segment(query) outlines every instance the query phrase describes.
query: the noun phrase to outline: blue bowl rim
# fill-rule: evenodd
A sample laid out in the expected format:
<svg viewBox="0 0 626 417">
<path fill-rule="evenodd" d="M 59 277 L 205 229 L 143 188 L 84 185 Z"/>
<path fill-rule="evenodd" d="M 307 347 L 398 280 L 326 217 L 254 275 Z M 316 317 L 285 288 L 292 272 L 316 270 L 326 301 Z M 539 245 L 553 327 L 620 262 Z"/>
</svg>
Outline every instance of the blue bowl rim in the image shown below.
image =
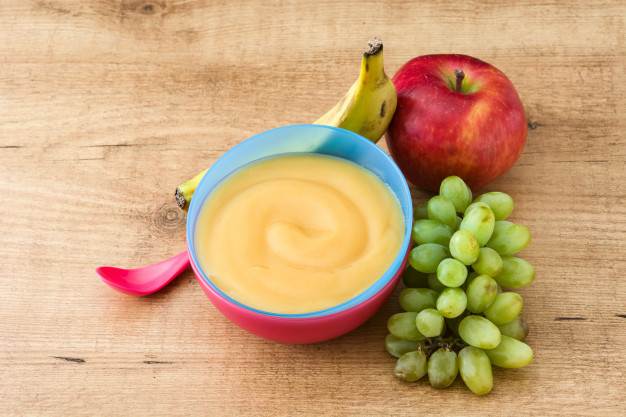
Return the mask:
<svg viewBox="0 0 626 417">
<path fill-rule="evenodd" d="M 215 187 L 235 171 L 241 168 L 240 166 L 234 168 L 206 192 L 206 197 L 201 200 L 192 197 L 188 212 L 186 224 L 186 237 L 189 256 L 204 282 L 216 293 L 222 298 L 235 305 L 251 312 L 271 317 L 299 319 L 306 318 L 322 317 L 341 312 L 354 307 L 370 299 L 387 285 L 402 265 L 411 240 L 412 220 L 412 213 L 407 213 L 404 209 L 405 205 L 412 208 L 412 200 L 407 181 L 395 162 L 384 150 L 368 139 L 358 134 L 348 130 L 332 126 L 309 124 L 298 124 L 278 127 L 254 135 L 233 146 L 214 163 L 203 177 L 196 188 L 196 193 L 200 190 L 204 192 L 203 188 L 209 187 L 205 184 L 210 173 L 229 153 L 235 152 L 238 148 L 251 141 L 258 141 L 278 130 L 304 128 L 302 127 L 335 130 L 344 135 L 350 136 L 364 143 L 380 154 L 381 158 L 389 164 L 395 174 L 401 179 L 402 184 L 401 197 L 392 190 L 398 199 L 402 209 L 405 220 L 405 234 L 403 243 L 398 254 L 384 274 L 372 285 L 351 299 L 330 308 L 307 313 L 288 314 L 265 311 L 248 306 L 230 297 L 212 283 L 200 266 L 195 253 L 194 244 L 191 239 L 194 234 L 192 227 L 196 222 L 198 214 L 202 206 Z M 248 163 L 252 163 L 265 158 L 259 158 Z"/>
</svg>

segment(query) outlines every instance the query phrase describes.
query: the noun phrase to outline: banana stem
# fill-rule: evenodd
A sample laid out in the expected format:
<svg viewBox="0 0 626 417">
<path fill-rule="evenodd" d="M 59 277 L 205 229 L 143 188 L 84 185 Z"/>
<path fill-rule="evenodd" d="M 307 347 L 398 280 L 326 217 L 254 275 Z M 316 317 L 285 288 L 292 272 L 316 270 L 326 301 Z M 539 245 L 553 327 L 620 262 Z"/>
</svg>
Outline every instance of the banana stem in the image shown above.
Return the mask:
<svg viewBox="0 0 626 417">
<path fill-rule="evenodd" d="M 366 55 L 373 55 L 377 53 L 382 49 L 383 45 L 382 41 L 379 39 L 375 37 L 373 41 L 368 41 L 367 48 L 365 52 Z"/>
<path fill-rule="evenodd" d="M 208 169 L 200 173 L 190 180 L 180 185 L 176 188 L 175 195 L 175 199 L 179 207 L 183 210 L 187 211 L 192 197 L 200 181 L 206 173 Z"/>
</svg>

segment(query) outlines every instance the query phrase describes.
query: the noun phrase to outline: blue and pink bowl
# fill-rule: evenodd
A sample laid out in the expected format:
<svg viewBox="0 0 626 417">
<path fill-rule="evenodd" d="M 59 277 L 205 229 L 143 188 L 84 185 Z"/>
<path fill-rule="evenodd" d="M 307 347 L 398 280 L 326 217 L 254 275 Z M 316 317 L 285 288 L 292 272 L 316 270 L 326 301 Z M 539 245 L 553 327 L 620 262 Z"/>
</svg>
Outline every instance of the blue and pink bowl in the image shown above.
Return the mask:
<svg viewBox="0 0 626 417">
<path fill-rule="evenodd" d="M 395 289 L 406 264 L 410 247 L 412 220 L 412 201 L 406 180 L 392 159 L 378 146 L 362 136 L 343 129 L 319 125 L 296 125 L 277 128 L 256 135 L 233 147 L 214 163 L 197 187 L 190 205 L 187 220 L 187 245 L 192 267 L 200 285 L 208 297 L 223 315 L 245 330 L 261 337 L 282 343 L 312 343 L 331 339 L 342 335 L 358 327 L 374 315 L 382 306 Z M 214 188 L 235 170 L 259 159 L 277 155 L 302 152 L 324 154 L 339 157 L 356 163 L 371 171 L 387 184 L 396 196 L 402 208 L 405 224 L 405 234 L 402 246 L 390 267 L 374 284 L 353 299 L 328 309 L 304 314 L 280 314 L 258 310 L 244 305 L 228 296 L 213 284 L 210 278 L 199 266 L 195 245 L 196 223 L 200 210 Z"/>
</svg>

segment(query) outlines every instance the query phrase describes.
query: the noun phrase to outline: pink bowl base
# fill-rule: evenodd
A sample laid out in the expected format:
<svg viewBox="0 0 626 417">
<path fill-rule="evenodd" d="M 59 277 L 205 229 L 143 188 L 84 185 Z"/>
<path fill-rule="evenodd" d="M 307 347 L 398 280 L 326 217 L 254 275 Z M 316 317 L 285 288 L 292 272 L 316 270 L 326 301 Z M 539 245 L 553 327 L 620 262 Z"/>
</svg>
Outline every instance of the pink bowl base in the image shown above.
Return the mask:
<svg viewBox="0 0 626 417">
<path fill-rule="evenodd" d="M 202 278 L 195 264 L 191 262 L 192 268 L 200 285 L 210 300 L 221 313 L 244 330 L 263 338 L 282 343 L 300 344 L 320 342 L 341 336 L 360 326 L 375 314 L 392 294 L 401 276 L 408 259 L 408 250 L 401 265 L 401 266 L 386 286 L 365 302 L 346 310 L 326 316 L 307 318 L 294 318 L 276 317 L 265 315 L 248 310 L 232 303 L 225 299 L 211 288 Z"/>
</svg>

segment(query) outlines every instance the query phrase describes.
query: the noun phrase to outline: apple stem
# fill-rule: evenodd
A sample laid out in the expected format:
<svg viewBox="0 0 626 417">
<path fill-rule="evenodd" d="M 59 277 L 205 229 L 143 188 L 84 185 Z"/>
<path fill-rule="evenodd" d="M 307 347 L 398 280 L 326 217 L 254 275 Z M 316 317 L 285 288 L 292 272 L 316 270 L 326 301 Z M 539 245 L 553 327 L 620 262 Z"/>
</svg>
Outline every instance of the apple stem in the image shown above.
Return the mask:
<svg viewBox="0 0 626 417">
<path fill-rule="evenodd" d="M 459 69 L 455 69 L 454 73 L 456 78 L 456 92 L 460 93 L 461 91 L 462 86 L 462 82 L 465 76 L 464 72 L 463 71 Z"/>
</svg>

